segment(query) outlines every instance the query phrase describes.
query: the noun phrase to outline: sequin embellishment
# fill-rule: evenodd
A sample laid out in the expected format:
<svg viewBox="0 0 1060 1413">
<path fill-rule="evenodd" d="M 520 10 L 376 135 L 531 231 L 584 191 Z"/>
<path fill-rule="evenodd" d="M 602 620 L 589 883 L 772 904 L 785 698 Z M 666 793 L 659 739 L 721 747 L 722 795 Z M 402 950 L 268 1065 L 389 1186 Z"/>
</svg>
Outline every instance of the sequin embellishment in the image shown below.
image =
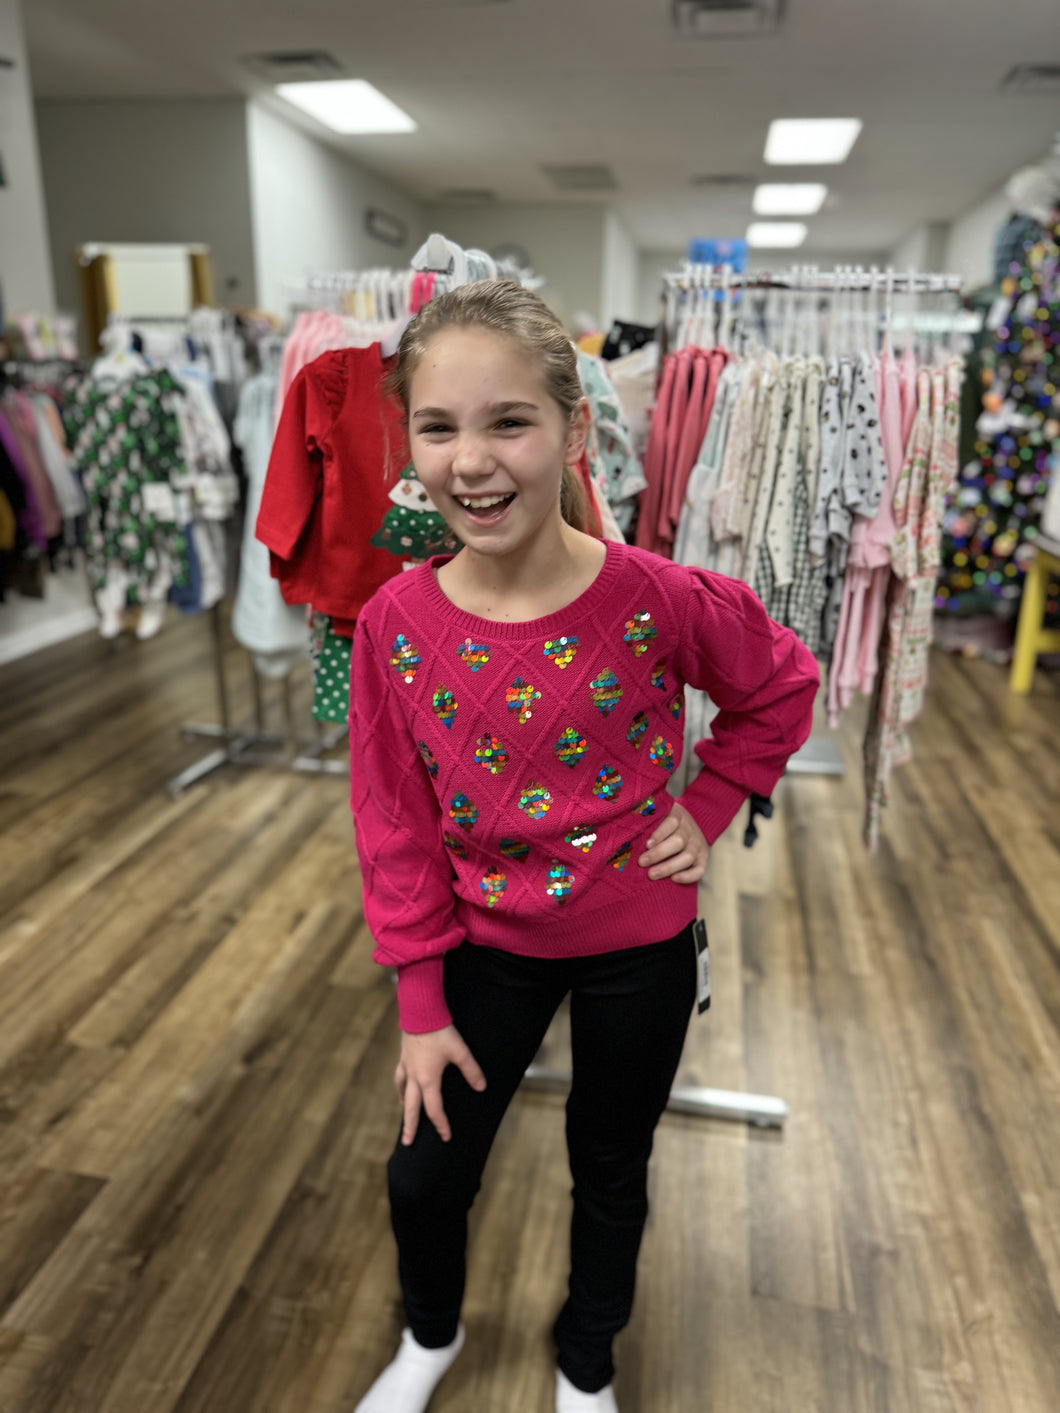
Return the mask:
<svg viewBox="0 0 1060 1413">
<path fill-rule="evenodd" d="M 587 828 L 581 828 L 570 831 L 565 837 L 565 842 L 587 854 L 595 843 L 597 839 L 597 833 Z"/>
<path fill-rule="evenodd" d="M 656 811 L 657 807 L 654 795 L 649 795 L 646 799 L 636 806 L 634 808 L 632 812 L 645 817 L 653 815 Z"/>
<path fill-rule="evenodd" d="M 680 721 L 684 707 L 684 699 L 683 694 L 679 692 L 672 698 L 668 704 L 668 710 L 675 721 Z"/>
<path fill-rule="evenodd" d="M 642 743 L 649 724 L 647 714 L 639 711 L 634 717 L 627 734 L 627 741 L 638 750 Z"/>
<path fill-rule="evenodd" d="M 564 636 L 554 640 L 546 640 L 543 649 L 544 656 L 554 663 L 557 668 L 564 669 L 573 661 L 577 650 L 578 640 L 577 636 Z"/>
<path fill-rule="evenodd" d="M 393 645 L 390 660 L 390 664 L 406 683 L 411 684 L 415 677 L 417 669 L 421 662 L 421 658 L 417 649 L 404 634 L 398 634 Z"/>
<path fill-rule="evenodd" d="M 494 868 L 489 870 L 479 884 L 480 889 L 486 896 L 487 906 L 492 909 L 503 894 L 507 887 L 507 878 L 500 870 Z"/>
<path fill-rule="evenodd" d="M 552 796 L 545 786 L 539 782 L 531 780 L 524 788 L 520 796 L 518 807 L 534 819 L 543 818 L 551 806 L 552 802 Z"/>
<path fill-rule="evenodd" d="M 438 763 L 429 747 L 423 740 L 417 741 L 417 747 L 432 779 L 438 776 Z"/>
<path fill-rule="evenodd" d="M 450 850 L 457 858 L 464 859 L 468 858 L 468 848 L 465 842 L 458 837 L 448 832 L 443 832 L 443 841 L 446 848 Z"/>
<path fill-rule="evenodd" d="M 458 704 L 454 693 L 449 689 L 439 684 L 436 688 L 432 699 L 433 709 L 437 717 L 447 729 L 451 728 L 457 712 Z"/>
<path fill-rule="evenodd" d="M 532 716 L 532 704 L 541 698 L 541 693 L 521 677 L 517 677 L 507 689 L 506 694 L 507 705 L 510 712 L 517 712 L 519 724 L 525 724 Z"/>
<path fill-rule="evenodd" d="M 607 715 L 614 709 L 622 695 L 623 691 L 614 672 L 609 669 L 605 669 L 590 684 L 593 701 L 597 708 L 602 714 Z"/>
<path fill-rule="evenodd" d="M 651 674 L 651 685 L 661 690 L 665 690 L 666 686 L 665 681 L 665 673 L 668 663 L 667 658 L 662 658 L 653 666 Z"/>
<path fill-rule="evenodd" d="M 577 765 L 586 752 L 587 744 L 585 737 L 574 727 L 566 727 L 553 747 L 554 753 L 560 762 L 572 769 Z"/>
<path fill-rule="evenodd" d="M 657 635 L 658 631 L 649 612 L 641 612 L 635 614 L 626 624 L 626 632 L 623 640 L 632 647 L 635 656 L 639 658 L 646 652 L 650 643 Z"/>
<path fill-rule="evenodd" d="M 502 855 L 506 858 L 518 861 L 525 861 L 529 853 L 529 844 L 511 838 L 502 838 L 499 845 Z"/>
<path fill-rule="evenodd" d="M 490 649 L 487 645 L 473 642 L 472 638 L 468 638 L 457 647 L 457 652 L 463 662 L 473 673 L 477 673 L 480 667 L 486 665 L 490 659 Z"/>
<path fill-rule="evenodd" d="M 464 793 L 452 796 L 449 813 L 451 818 L 465 831 L 470 831 L 478 818 L 478 810 Z"/>
<path fill-rule="evenodd" d="M 674 746 L 659 735 L 652 740 L 649 752 L 652 762 L 668 772 L 672 772 L 675 764 Z"/>
<path fill-rule="evenodd" d="M 621 790 L 623 783 L 621 775 L 615 768 L 605 765 L 599 770 L 596 781 L 593 787 L 594 794 L 603 799 L 616 799 Z"/>
<path fill-rule="evenodd" d="M 608 860 L 608 864 L 619 872 L 623 871 L 630 861 L 632 846 L 632 842 L 627 842 Z"/>
<path fill-rule="evenodd" d="M 553 860 L 549 873 L 549 882 L 546 889 L 547 894 L 561 904 L 569 896 L 574 880 L 574 876 L 568 868 L 558 860 Z"/>
<path fill-rule="evenodd" d="M 527 780 L 523 787 L 523 792 L 519 798 L 519 809 L 527 812 L 532 820 L 543 820 L 550 810 L 553 799 L 543 785 L 540 780 Z"/>
<path fill-rule="evenodd" d="M 484 736 L 479 738 L 476 744 L 475 761 L 494 775 L 499 775 L 503 770 L 509 759 L 508 754 L 499 740 L 494 736 Z"/>
</svg>

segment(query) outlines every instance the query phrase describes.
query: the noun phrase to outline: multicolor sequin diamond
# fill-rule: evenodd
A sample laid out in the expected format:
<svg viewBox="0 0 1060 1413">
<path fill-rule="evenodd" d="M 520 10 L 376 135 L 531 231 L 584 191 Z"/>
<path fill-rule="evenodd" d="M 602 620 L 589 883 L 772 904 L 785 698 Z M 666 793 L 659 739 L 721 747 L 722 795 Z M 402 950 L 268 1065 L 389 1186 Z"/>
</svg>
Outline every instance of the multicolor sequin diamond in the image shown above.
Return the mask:
<svg viewBox="0 0 1060 1413">
<path fill-rule="evenodd" d="M 566 727 L 552 748 L 554 753 L 560 762 L 573 769 L 585 754 L 587 747 L 586 739 L 575 727 Z"/>
<path fill-rule="evenodd" d="M 579 828 L 571 831 L 565 835 L 565 842 L 587 854 L 597 840 L 597 833 L 589 828 Z"/>
<path fill-rule="evenodd" d="M 544 818 L 552 804 L 552 797 L 549 791 L 542 783 L 531 780 L 524 788 L 520 796 L 518 807 L 534 819 Z"/>
<path fill-rule="evenodd" d="M 555 664 L 558 669 L 565 669 L 573 660 L 577 650 L 578 640 L 577 636 L 564 636 L 554 640 L 550 639 L 545 641 L 543 652 L 545 657 Z"/>
<path fill-rule="evenodd" d="M 433 709 L 437 717 L 447 729 L 451 729 L 457 713 L 458 705 L 456 698 L 452 690 L 439 684 L 436 688 L 432 698 Z"/>
<path fill-rule="evenodd" d="M 650 795 L 639 804 L 635 806 L 632 812 L 645 817 L 653 815 L 656 811 L 657 807 L 654 795 Z"/>
<path fill-rule="evenodd" d="M 604 669 L 590 684 L 593 702 L 602 714 L 607 715 L 613 710 L 622 696 L 623 691 L 614 672 L 609 669 Z"/>
<path fill-rule="evenodd" d="M 488 871 L 480 882 L 479 886 L 481 891 L 486 895 L 487 906 L 492 909 L 504 893 L 507 887 L 507 878 L 499 869 L 493 868 Z"/>
<path fill-rule="evenodd" d="M 458 858 L 465 859 L 468 857 L 468 848 L 466 843 L 458 837 L 446 831 L 443 834 L 443 841 L 446 848 Z"/>
<path fill-rule="evenodd" d="M 508 754 L 498 738 L 494 736 L 483 736 L 477 740 L 475 754 L 475 761 L 494 775 L 499 775 L 503 770 L 509 759 Z"/>
<path fill-rule="evenodd" d="M 626 843 L 613 855 L 608 860 L 608 864 L 619 872 L 623 871 L 630 861 L 632 846 L 632 841 Z"/>
<path fill-rule="evenodd" d="M 474 642 L 470 637 L 457 647 L 457 653 L 466 666 L 475 674 L 479 669 L 490 661 L 490 649 L 487 645 Z"/>
<path fill-rule="evenodd" d="M 684 708 L 684 700 L 683 693 L 678 693 L 672 698 L 668 704 L 668 710 L 675 721 L 680 721 Z"/>
<path fill-rule="evenodd" d="M 508 838 L 502 838 L 499 845 L 502 855 L 506 858 L 521 862 L 525 860 L 529 854 L 530 846 L 524 842 Z"/>
<path fill-rule="evenodd" d="M 417 649 L 404 634 L 398 634 L 393 645 L 390 660 L 390 664 L 406 683 L 411 684 L 415 677 L 417 669 L 421 662 L 421 658 Z"/>
<path fill-rule="evenodd" d="M 432 779 L 438 776 L 438 763 L 428 745 L 420 739 L 417 743 L 417 748 Z"/>
<path fill-rule="evenodd" d="M 549 880 L 546 890 L 547 894 L 556 901 L 562 903 L 570 894 L 574 880 L 574 876 L 568 868 L 558 860 L 553 860 L 548 875 Z"/>
<path fill-rule="evenodd" d="M 634 717 L 627 733 L 627 741 L 638 750 L 642 743 L 649 725 L 647 714 L 639 711 Z"/>
<path fill-rule="evenodd" d="M 470 831 L 478 818 L 478 810 L 465 794 L 461 793 L 452 797 L 449 812 L 450 816 L 458 826 L 466 831 Z"/>
<path fill-rule="evenodd" d="M 509 711 L 517 713 L 520 724 L 524 724 L 531 718 L 533 703 L 541 699 L 541 693 L 521 677 L 516 677 L 506 691 L 506 700 Z"/>
<path fill-rule="evenodd" d="M 599 771 L 593 787 L 594 794 L 603 799 L 613 799 L 618 797 L 623 785 L 622 777 L 616 769 L 605 765 Z"/>
<path fill-rule="evenodd" d="M 675 764 L 675 754 L 673 745 L 660 735 L 656 735 L 652 742 L 649 751 L 650 758 L 654 764 L 658 765 L 669 773 L 673 771 Z"/>
<path fill-rule="evenodd" d="M 651 685 L 661 690 L 666 690 L 665 674 L 668 663 L 668 659 L 664 657 L 657 662 L 652 669 L 651 676 Z"/>
<path fill-rule="evenodd" d="M 639 658 L 646 652 L 650 643 L 657 635 L 658 631 L 649 612 L 635 613 L 631 619 L 627 621 L 624 641 L 632 647 L 635 656 Z"/>
</svg>

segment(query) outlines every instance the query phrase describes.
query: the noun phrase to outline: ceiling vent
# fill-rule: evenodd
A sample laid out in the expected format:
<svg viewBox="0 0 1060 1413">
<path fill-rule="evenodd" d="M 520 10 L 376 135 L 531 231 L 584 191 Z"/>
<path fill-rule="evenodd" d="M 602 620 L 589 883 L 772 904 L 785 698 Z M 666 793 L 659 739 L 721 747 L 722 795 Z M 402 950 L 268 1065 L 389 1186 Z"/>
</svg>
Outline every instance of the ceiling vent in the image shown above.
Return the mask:
<svg viewBox="0 0 1060 1413">
<path fill-rule="evenodd" d="M 682 37 L 708 39 L 764 36 L 776 32 L 780 26 L 783 0 L 672 0 L 672 20 L 675 28 Z"/>
<path fill-rule="evenodd" d="M 690 179 L 690 184 L 696 187 L 724 190 L 736 190 L 747 189 L 757 184 L 757 178 L 747 174 L 731 173 L 725 173 L 713 174 L 694 174 Z"/>
<path fill-rule="evenodd" d="M 1060 93 L 1060 64 L 1021 64 L 1014 67 L 1006 76 L 1001 85 L 1002 92 L 1036 95 L 1051 95 Z"/>
<path fill-rule="evenodd" d="M 245 56 L 242 61 L 245 67 L 270 84 L 332 80 L 346 75 L 346 68 L 333 56 L 325 51 L 303 50 L 301 51 L 277 52 Z"/>
<path fill-rule="evenodd" d="M 617 185 L 611 168 L 604 164 L 545 165 L 541 168 L 555 186 L 562 191 L 575 192 L 600 192 L 617 190 Z"/>
<path fill-rule="evenodd" d="M 437 199 L 442 203 L 468 205 L 480 205 L 489 204 L 497 201 L 497 194 L 493 190 L 474 188 L 450 188 L 442 191 Z"/>
</svg>

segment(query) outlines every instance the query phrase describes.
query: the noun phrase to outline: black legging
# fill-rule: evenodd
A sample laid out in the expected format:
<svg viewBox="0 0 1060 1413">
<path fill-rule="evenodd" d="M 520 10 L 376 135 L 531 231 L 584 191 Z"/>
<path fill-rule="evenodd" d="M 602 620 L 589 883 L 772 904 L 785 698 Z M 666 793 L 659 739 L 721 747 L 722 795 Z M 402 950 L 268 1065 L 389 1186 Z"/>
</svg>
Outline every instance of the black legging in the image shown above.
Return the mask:
<svg viewBox="0 0 1060 1413">
<path fill-rule="evenodd" d="M 445 958 L 445 995 L 456 1026 L 487 1078 L 487 1090 L 477 1094 L 453 1065 L 448 1067 L 442 1081 L 443 1102 L 452 1128 L 452 1141 L 443 1144 L 424 1113 L 412 1146 L 397 1145 L 388 1165 L 392 1219 L 398 1246 L 400 1276 L 410 1329 L 421 1345 L 440 1348 L 454 1340 L 464 1291 L 468 1216 L 498 1126 L 563 997 L 570 991 L 573 1082 L 567 1105 L 567 1141 L 574 1184 L 569 1295 L 554 1327 L 559 1366 L 576 1388 L 596 1393 L 613 1379 L 612 1341 L 631 1316 L 638 1251 L 648 1210 L 646 1177 L 654 1130 L 664 1108 L 680 1058 L 695 991 L 695 951 L 691 926 L 668 941 L 589 957 L 547 961 L 465 943 Z"/>
</svg>

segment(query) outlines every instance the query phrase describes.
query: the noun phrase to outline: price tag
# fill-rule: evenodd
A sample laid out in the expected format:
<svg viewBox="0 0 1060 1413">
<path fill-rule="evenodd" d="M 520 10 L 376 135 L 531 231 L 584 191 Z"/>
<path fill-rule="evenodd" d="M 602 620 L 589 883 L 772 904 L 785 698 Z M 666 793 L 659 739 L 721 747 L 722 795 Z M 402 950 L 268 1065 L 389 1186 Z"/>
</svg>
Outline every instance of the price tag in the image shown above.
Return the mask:
<svg viewBox="0 0 1060 1413">
<path fill-rule="evenodd" d="M 701 919 L 696 919 L 693 930 L 697 959 L 697 988 L 698 1014 L 703 1014 L 710 1006 L 711 993 L 709 948 L 705 922 Z"/>
</svg>

